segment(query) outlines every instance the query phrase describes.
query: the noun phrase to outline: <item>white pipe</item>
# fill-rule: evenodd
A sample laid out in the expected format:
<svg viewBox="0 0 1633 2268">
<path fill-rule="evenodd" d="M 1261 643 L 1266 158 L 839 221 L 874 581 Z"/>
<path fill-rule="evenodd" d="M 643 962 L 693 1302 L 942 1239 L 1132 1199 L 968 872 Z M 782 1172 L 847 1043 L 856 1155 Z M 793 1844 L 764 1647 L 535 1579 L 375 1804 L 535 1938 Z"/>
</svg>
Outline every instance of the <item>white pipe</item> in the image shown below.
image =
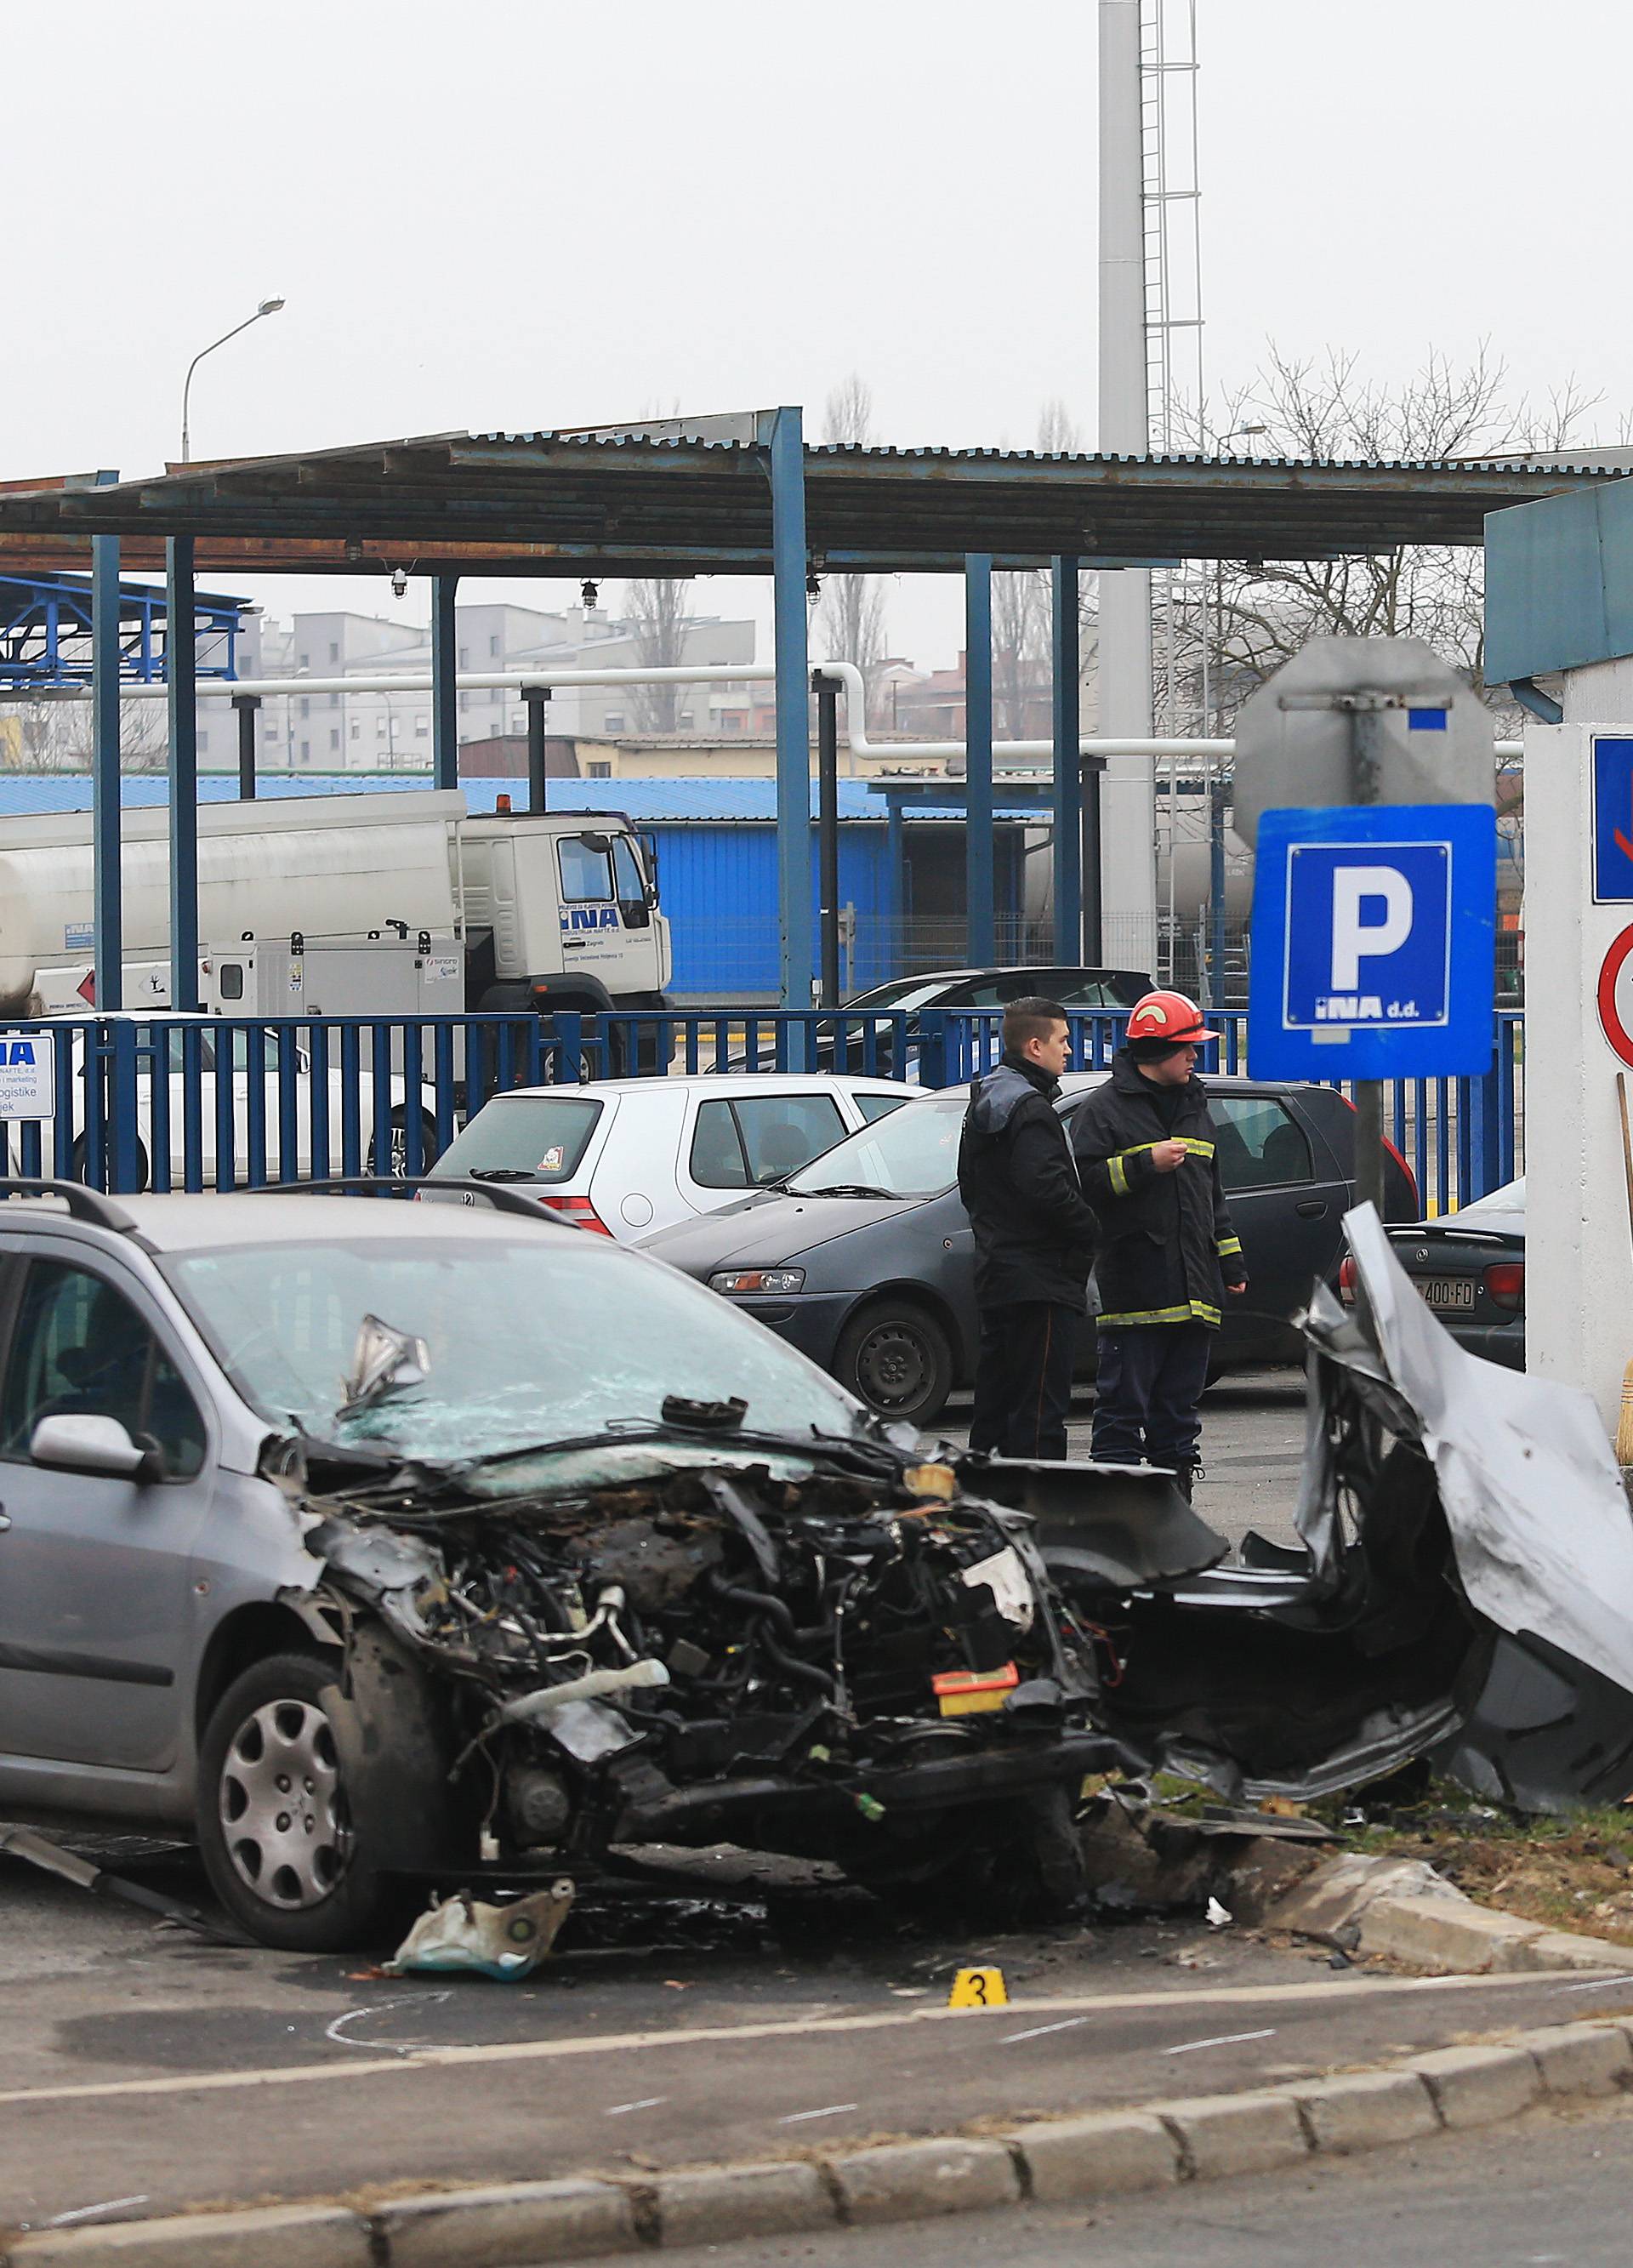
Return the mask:
<svg viewBox="0 0 1633 2268">
<path fill-rule="evenodd" d="M 629 684 L 690 684 L 726 681 L 775 682 L 776 672 L 773 663 L 738 663 L 647 667 L 566 668 L 455 674 L 459 689 L 521 689 L 526 687 L 620 687 Z M 271 679 L 204 681 L 198 683 L 198 698 L 222 700 L 242 695 L 270 699 L 317 694 L 428 692 L 433 685 L 428 672 L 319 678 L 303 675 Z M 877 763 L 921 762 L 964 756 L 963 740 L 872 742 L 865 731 L 865 686 L 859 666 L 849 661 L 820 660 L 811 663 L 811 671 L 840 678 L 845 691 L 848 740 L 852 755 Z M 1235 753 L 1234 738 L 1085 735 L 1079 740 L 1080 754 L 1157 759 Z M 1053 758 L 1052 739 L 994 741 L 995 758 Z M 166 699 L 166 685 L 129 683 L 121 686 L 121 699 Z M 42 688 L 29 698 L 68 701 L 90 699 L 89 687 Z M 1496 742 L 1498 755 L 1522 755 L 1523 741 Z"/>
</svg>

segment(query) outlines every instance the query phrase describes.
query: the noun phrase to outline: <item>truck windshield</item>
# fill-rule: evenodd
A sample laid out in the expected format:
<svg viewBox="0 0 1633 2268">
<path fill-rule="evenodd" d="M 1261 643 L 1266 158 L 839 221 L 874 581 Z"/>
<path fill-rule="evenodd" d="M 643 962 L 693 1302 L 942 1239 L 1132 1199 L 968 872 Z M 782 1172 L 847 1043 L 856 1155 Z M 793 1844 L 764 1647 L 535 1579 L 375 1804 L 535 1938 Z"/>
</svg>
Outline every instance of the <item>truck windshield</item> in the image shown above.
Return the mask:
<svg viewBox="0 0 1633 2268">
<path fill-rule="evenodd" d="M 783 1185 L 795 1196 L 815 1196 L 863 1189 L 893 1197 L 927 1197 L 949 1189 L 956 1178 L 959 1138 L 967 1098 L 962 1090 L 951 1094 L 907 1102 L 887 1116 L 843 1139 L 818 1160 L 790 1177 Z"/>
<path fill-rule="evenodd" d="M 492 1235 L 370 1237 L 244 1246 L 166 1257 L 165 1271 L 237 1388 L 268 1420 L 342 1442 L 373 1442 L 409 1454 L 449 1461 L 498 1455 L 531 1444 L 662 1426 L 665 1397 L 747 1403 L 747 1429 L 790 1436 L 854 1433 L 861 1413 L 836 1384 L 770 1333 L 691 1280 L 609 1243 L 566 1231 L 522 1232 L 513 1241 Z M 423 1377 L 340 1414 L 362 1324 L 366 1316 L 425 1343 Z"/>
</svg>

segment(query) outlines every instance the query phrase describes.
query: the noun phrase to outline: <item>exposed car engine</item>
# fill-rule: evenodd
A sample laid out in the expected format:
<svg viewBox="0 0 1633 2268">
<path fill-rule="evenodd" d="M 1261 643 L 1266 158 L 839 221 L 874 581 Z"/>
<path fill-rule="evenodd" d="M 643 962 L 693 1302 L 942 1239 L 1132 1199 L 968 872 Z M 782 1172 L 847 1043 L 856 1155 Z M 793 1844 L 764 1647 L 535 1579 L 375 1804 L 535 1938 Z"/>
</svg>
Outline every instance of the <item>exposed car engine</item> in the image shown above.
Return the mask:
<svg viewBox="0 0 1633 2268">
<path fill-rule="evenodd" d="M 985 1807 L 995 1845 L 1016 1837 L 1019 1813 L 1063 1810 L 1084 1771 L 1122 1754 L 1086 1723 L 1096 1685 L 1092 1643 L 1063 1610 L 1032 1538 L 1030 1517 L 961 1494 L 951 1468 L 898 1463 L 889 1478 L 791 1465 L 787 1459 L 675 1469 L 622 1484 L 476 1502 L 331 1500 L 309 1543 L 343 1600 L 373 1609 L 421 1660 L 446 1672 L 454 1721 L 454 1768 L 480 1789 L 485 1829 L 510 1852 L 594 1853 L 618 1841 L 739 1842 L 838 1859 L 868 1879 L 934 1866 L 934 1822 L 953 1808 Z"/>
</svg>

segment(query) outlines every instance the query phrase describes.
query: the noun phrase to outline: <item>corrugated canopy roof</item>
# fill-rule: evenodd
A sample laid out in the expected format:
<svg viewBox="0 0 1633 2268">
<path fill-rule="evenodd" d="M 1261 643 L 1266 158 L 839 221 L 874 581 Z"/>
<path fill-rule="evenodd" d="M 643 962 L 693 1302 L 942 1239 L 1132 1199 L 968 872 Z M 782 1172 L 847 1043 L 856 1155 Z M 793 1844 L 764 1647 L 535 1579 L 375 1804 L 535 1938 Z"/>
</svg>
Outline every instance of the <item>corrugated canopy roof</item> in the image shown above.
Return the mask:
<svg viewBox="0 0 1633 2268">
<path fill-rule="evenodd" d="M 474 575 L 616 575 L 770 572 L 771 508 L 764 415 L 633 431 L 446 434 L 167 468 L 165 475 L 97 486 L 90 475 L 0 486 L 0 570 L 47 571 L 85 565 L 92 533 L 121 534 L 126 568 L 160 567 L 166 534 L 195 536 L 199 572 L 353 572 L 385 566 Z M 1257 560 L 1379 551 L 1403 542 L 1478 546 L 1488 511 L 1626 474 L 1626 463 L 1395 463 L 1038 454 L 1018 452 L 820 446 L 805 449 L 808 546 L 818 571 L 956 571 L 968 552 L 990 552 L 998 565 L 1038 565 L 1074 552 L 1087 563 L 1217 556 Z"/>
</svg>

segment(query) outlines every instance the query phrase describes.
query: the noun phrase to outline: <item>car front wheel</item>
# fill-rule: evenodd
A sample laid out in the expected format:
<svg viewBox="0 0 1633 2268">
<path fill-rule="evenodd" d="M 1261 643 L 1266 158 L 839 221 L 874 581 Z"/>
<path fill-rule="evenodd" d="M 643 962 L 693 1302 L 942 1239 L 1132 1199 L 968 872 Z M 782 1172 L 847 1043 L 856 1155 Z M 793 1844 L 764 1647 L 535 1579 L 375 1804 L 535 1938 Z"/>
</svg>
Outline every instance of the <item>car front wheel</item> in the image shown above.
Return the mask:
<svg viewBox="0 0 1633 2268">
<path fill-rule="evenodd" d="M 933 1314 L 910 1300 L 886 1299 L 872 1303 L 844 1327 L 835 1351 L 835 1370 L 842 1384 L 881 1416 L 920 1426 L 931 1423 L 944 1407 L 954 1382 L 953 1353 L 945 1330 Z"/>
<path fill-rule="evenodd" d="M 354 1707 L 341 1692 L 334 1666 L 316 1653 L 290 1651 L 258 1661 L 234 1681 L 212 1712 L 201 1747 L 197 1820 L 200 1847 L 213 1889 L 232 1915 L 259 1941 L 281 1949 L 313 1953 L 336 1950 L 368 1940 L 401 1896 L 376 1867 L 354 1825 L 355 1794 L 342 1758 L 360 1749 L 342 1719 Z"/>
</svg>

